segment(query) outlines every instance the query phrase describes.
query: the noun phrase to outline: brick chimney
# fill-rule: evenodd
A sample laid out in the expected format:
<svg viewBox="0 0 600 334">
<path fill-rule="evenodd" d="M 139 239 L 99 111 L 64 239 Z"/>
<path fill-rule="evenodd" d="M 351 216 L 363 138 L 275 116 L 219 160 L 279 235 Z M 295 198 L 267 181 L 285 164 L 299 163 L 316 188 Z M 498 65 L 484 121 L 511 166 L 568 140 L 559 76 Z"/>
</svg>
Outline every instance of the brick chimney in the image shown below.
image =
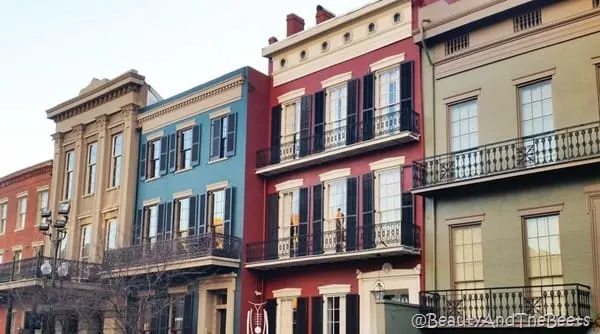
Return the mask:
<svg viewBox="0 0 600 334">
<path fill-rule="evenodd" d="M 278 40 L 276 37 L 270 37 L 268 40 L 269 45 L 273 44 L 279 41 Z"/>
<path fill-rule="evenodd" d="M 290 36 L 304 30 L 305 23 L 303 19 L 299 16 L 293 13 L 287 15 L 287 36 Z"/>
<path fill-rule="evenodd" d="M 316 24 L 319 24 L 328 20 L 336 16 L 335 15 L 335 14 L 329 11 L 320 5 L 319 4 L 316 8 Z"/>
</svg>

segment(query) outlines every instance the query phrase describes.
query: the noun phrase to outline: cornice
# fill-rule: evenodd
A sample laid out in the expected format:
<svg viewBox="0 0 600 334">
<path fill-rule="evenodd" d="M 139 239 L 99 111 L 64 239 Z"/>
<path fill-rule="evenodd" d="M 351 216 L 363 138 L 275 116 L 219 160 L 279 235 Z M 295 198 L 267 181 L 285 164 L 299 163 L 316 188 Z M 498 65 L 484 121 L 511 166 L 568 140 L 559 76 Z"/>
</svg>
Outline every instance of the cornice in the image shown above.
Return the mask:
<svg viewBox="0 0 600 334">
<path fill-rule="evenodd" d="M 49 160 L 44 162 L 28 167 L 13 173 L 0 178 L 0 188 L 4 188 L 13 184 L 21 182 L 29 178 L 39 175 L 52 172 L 52 168 L 53 160 Z"/>
<path fill-rule="evenodd" d="M 176 111 L 180 109 L 203 100 L 222 94 L 234 88 L 242 86 L 245 80 L 243 76 L 240 75 L 223 83 L 207 89 L 203 90 L 198 93 L 185 97 L 180 100 L 177 100 L 158 109 L 143 113 L 138 115 L 138 125 L 142 125 L 143 123 Z"/>
</svg>

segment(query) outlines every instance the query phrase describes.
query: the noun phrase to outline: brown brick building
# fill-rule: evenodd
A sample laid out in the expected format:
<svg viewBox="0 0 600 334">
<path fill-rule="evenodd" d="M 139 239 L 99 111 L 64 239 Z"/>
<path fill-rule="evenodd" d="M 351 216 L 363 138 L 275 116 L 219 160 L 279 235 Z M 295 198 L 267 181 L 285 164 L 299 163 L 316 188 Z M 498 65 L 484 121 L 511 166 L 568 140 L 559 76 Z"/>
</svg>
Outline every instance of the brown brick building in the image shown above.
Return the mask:
<svg viewBox="0 0 600 334">
<path fill-rule="evenodd" d="M 45 236 L 39 232 L 37 226 L 40 221 L 40 209 L 48 204 L 52 170 L 52 159 L 29 167 L 0 178 L 0 266 L 11 266 L 14 260 L 31 258 L 35 256 L 37 252 L 44 245 Z M 13 313 L 12 333 L 17 333 L 19 328 L 23 326 L 23 312 L 15 307 Z M 6 306 L 0 303 L 0 332 L 4 330 L 8 318 Z M 0 277 L 0 282 L 10 278 L 8 277 Z"/>
</svg>

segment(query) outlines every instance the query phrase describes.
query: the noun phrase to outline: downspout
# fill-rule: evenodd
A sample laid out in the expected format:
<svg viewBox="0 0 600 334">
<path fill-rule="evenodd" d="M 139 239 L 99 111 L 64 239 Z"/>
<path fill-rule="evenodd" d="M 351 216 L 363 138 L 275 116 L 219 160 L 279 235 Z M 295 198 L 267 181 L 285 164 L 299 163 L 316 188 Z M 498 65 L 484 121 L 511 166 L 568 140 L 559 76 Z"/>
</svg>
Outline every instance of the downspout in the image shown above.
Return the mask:
<svg viewBox="0 0 600 334">
<path fill-rule="evenodd" d="M 426 43 L 424 23 L 431 23 L 431 20 L 427 19 L 421 19 L 420 26 L 421 44 L 431 68 L 432 92 L 431 108 L 432 118 L 432 133 L 433 151 L 432 155 L 436 156 L 436 94 L 435 71 L 435 64 L 432 59 L 431 55 Z M 437 290 L 437 227 L 436 204 L 435 198 L 431 198 L 432 206 L 433 230 L 434 231 L 433 236 L 433 265 L 431 270 L 433 278 L 433 290 Z"/>
</svg>

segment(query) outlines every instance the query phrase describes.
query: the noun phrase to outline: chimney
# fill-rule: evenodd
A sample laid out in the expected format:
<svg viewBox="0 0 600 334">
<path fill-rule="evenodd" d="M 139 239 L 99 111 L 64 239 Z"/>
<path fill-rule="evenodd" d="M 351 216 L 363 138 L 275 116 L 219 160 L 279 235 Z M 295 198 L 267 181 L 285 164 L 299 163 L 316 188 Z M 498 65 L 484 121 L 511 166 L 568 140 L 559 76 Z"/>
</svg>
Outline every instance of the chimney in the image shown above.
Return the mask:
<svg viewBox="0 0 600 334">
<path fill-rule="evenodd" d="M 270 37 L 268 40 L 269 45 L 273 44 L 279 41 L 278 40 L 276 37 Z"/>
<path fill-rule="evenodd" d="M 288 37 L 299 32 L 303 31 L 305 23 L 303 19 L 299 16 L 293 13 L 287 15 L 287 35 Z"/>
<path fill-rule="evenodd" d="M 328 20 L 336 16 L 335 15 L 335 14 L 329 11 L 320 5 L 318 5 L 316 9 L 316 24 L 319 24 Z"/>
</svg>

